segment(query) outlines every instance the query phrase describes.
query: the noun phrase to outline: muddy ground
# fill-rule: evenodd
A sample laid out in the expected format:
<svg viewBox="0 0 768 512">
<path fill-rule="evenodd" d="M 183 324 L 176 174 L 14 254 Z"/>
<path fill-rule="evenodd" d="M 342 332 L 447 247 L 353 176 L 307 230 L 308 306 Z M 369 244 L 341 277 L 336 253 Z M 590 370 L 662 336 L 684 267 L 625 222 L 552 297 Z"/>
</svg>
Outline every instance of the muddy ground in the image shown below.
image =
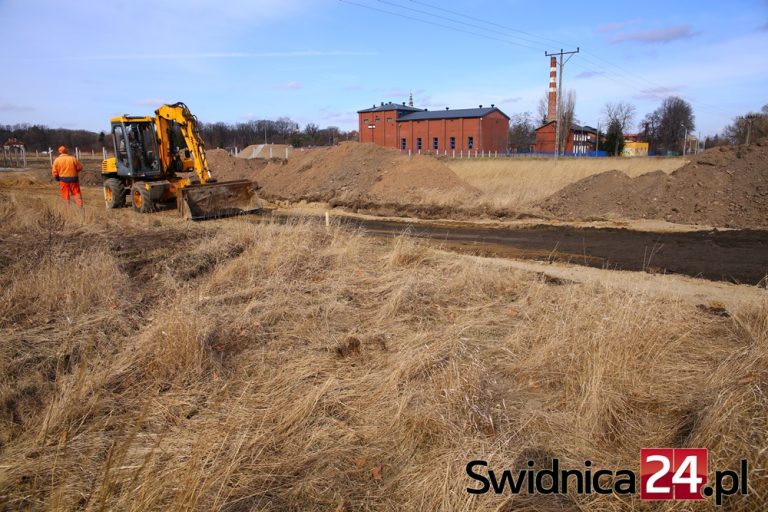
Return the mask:
<svg viewBox="0 0 768 512">
<path fill-rule="evenodd" d="M 390 236 L 406 231 L 412 236 L 429 239 L 446 249 L 485 256 L 565 262 L 597 268 L 679 274 L 706 279 L 765 286 L 768 273 L 768 231 L 761 230 L 703 231 L 672 233 L 654 233 L 623 229 L 538 225 L 526 228 L 506 229 L 454 227 L 407 223 L 361 220 L 348 222 L 352 225 L 361 227 L 374 236 Z"/>
<path fill-rule="evenodd" d="M 438 221 L 410 222 L 406 220 L 383 220 L 358 217 L 352 215 L 334 220 L 362 230 L 368 235 L 385 239 L 405 231 L 447 250 L 484 256 L 564 262 L 598 268 L 677 274 L 714 280 L 765 286 L 768 273 L 768 230 L 712 230 L 657 233 L 626 228 L 586 227 L 575 225 L 550 225 L 545 223 L 522 226 L 513 226 L 500 223 L 493 226 L 451 223 Z M 29 194 L 56 195 L 56 190 L 51 186 L 19 180 L 10 190 L 26 190 Z M 295 211 L 288 209 L 248 216 L 251 222 L 271 222 L 295 216 Z M 94 187 L 84 187 L 86 204 L 101 206 L 101 190 Z M 149 220 L 127 207 L 112 213 L 117 216 L 141 216 L 144 224 Z M 175 208 L 152 214 L 159 217 L 176 217 Z M 215 230 L 215 222 L 202 222 L 202 226 Z M 117 244 L 128 249 L 131 244 L 126 240 Z"/>
</svg>

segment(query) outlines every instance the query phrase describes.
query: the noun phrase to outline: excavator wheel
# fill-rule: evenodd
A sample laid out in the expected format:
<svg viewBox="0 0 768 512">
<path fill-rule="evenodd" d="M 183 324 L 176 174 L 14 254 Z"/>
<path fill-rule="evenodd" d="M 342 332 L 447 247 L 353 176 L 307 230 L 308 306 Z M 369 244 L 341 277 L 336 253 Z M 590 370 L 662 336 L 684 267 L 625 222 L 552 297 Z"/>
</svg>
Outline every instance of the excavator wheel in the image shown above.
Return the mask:
<svg viewBox="0 0 768 512">
<path fill-rule="evenodd" d="M 113 178 L 109 178 L 104 180 L 103 184 L 104 196 L 107 209 L 112 209 L 121 208 L 125 203 L 125 188 L 123 184 L 119 179 Z"/>
<path fill-rule="evenodd" d="M 155 209 L 154 203 L 151 198 L 149 190 L 145 189 L 144 182 L 137 182 L 132 185 L 131 190 L 132 202 L 134 210 L 141 213 L 146 213 L 153 212 Z"/>
</svg>

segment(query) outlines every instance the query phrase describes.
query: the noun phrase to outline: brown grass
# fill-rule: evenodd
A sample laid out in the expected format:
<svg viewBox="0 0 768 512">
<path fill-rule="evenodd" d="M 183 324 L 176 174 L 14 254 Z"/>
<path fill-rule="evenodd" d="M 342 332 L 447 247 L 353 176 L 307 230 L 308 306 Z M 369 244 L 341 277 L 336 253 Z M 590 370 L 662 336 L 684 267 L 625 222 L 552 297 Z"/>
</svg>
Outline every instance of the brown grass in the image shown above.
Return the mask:
<svg viewBox="0 0 768 512">
<path fill-rule="evenodd" d="M 561 159 L 556 162 L 552 159 L 517 158 L 445 160 L 453 171 L 468 183 L 482 192 L 482 201 L 493 208 L 524 209 L 556 192 L 565 186 L 588 176 L 612 170 L 620 170 L 631 176 L 636 176 L 649 172 L 659 170 L 669 173 L 683 166 L 687 161 L 681 158 L 650 158 L 597 158 Z"/>
<path fill-rule="evenodd" d="M 0 437 L 0 499 L 8 509 L 53 510 L 610 510 L 642 509 L 638 497 L 586 496 L 470 496 L 464 467 L 470 459 L 486 459 L 493 468 L 521 467 L 529 459 L 540 465 L 557 456 L 563 465 L 580 469 L 587 458 L 600 467 L 638 469 L 641 446 L 708 446 L 712 468 L 733 468 L 745 457 L 752 467 L 750 499 L 734 498 L 726 504 L 737 510 L 761 510 L 768 506 L 767 454 L 768 300 L 733 312 L 730 317 L 712 316 L 685 303 L 591 285 L 558 284 L 495 263 L 439 252 L 405 236 L 383 245 L 335 225 L 327 229 L 309 220 L 261 225 L 234 219 L 198 224 L 93 207 L 81 212 L 11 192 L 0 193 Z M 661 503 L 660 510 L 707 509 L 709 501 L 693 507 Z"/>
</svg>

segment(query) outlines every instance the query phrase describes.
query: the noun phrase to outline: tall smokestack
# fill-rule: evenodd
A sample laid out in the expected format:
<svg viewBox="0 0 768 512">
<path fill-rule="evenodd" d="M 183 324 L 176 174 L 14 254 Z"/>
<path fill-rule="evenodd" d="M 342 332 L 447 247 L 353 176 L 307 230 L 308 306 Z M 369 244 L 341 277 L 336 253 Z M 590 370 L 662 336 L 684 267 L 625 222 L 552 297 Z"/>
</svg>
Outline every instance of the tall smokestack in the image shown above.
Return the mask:
<svg viewBox="0 0 768 512">
<path fill-rule="evenodd" d="M 547 123 L 556 119 L 557 102 L 556 79 L 556 73 L 557 59 L 553 55 L 550 62 L 550 74 L 549 95 L 548 100 Z"/>
</svg>

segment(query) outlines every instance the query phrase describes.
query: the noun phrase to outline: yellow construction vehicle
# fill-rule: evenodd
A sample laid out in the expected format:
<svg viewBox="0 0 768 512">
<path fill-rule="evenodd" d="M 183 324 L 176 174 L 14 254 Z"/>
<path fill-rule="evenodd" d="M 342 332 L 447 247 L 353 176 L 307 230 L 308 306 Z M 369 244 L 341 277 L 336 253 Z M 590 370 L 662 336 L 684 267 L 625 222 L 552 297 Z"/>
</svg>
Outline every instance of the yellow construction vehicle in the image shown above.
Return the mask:
<svg viewBox="0 0 768 512">
<path fill-rule="evenodd" d="M 155 211 L 159 205 L 175 200 L 179 212 L 184 218 L 195 219 L 225 216 L 258 210 L 260 206 L 253 182 L 246 180 L 218 182 L 211 176 L 197 119 L 183 102 L 163 106 L 155 110 L 155 116 L 138 117 L 125 115 L 111 119 L 111 132 L 116 156 L 102 161 L 102 174 L 106 208 L 118 208 L 124 206 L 126 196 L 130 195 L 134 210 L 144 213 Z"/>
</svg>

